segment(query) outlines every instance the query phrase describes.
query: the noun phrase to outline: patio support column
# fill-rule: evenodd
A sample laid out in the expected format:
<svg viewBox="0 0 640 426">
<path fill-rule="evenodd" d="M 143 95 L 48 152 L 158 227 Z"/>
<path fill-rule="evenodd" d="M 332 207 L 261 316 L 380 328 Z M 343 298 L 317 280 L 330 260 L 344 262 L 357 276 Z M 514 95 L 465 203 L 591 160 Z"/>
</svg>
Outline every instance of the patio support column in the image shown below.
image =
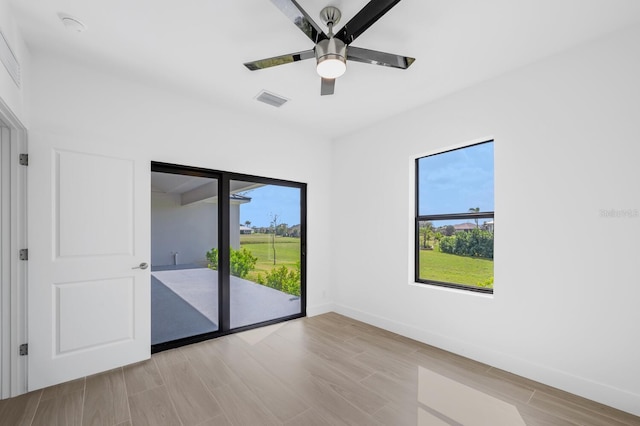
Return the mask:
<svg viewBox="0 0 640 426">
<path fill-rule="evenodd" d="M 218 179 L 219 209 L 218 215 L 219 255 L 218 282 L 219 323 L 219 330 L 224 332 L 230 330 L 230 197 L 229 176 L 224 174 Z"/>
</svg>

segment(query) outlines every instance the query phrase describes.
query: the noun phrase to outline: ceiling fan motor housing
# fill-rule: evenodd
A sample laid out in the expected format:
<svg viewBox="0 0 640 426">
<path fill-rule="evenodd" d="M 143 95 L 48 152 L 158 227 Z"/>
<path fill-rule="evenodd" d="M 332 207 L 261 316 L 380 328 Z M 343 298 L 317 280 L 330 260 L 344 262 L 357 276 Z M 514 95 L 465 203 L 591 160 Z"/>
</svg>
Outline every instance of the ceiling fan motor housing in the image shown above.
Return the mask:
<svg viewBox="0 0 640 426">
<path fill-rule="evenodd" d="M 319 62 L 329 59 L 337 59 L 342 61 L 346 61 L 346 44 L 339 39 L 332 37 L 331 38 L 322 40 L 318 42 L 315 48 L 315 52 L 318 63 Z"/>
</svg>

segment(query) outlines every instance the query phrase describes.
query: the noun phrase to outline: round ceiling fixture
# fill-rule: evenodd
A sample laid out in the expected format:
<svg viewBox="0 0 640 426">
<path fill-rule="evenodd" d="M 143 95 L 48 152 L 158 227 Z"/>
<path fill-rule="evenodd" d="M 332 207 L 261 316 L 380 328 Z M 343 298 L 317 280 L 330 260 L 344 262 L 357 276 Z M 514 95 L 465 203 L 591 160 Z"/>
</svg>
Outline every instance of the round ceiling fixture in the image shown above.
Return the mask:
<svg viewBox="0 0 640 426">
<path fill-rule="evenodd" d="M 323 78 L 334 79 L 343 75 L 346 70 L 346 45 L 341 40 L 332 37 L 332 38 L 319 41 L 315 48 L 317 63 L 317 73 Z"/>
<path fill-rule="evenodd" d="M 77 33 L 83 32 L 87 29 L 86 25 L 77 18 L 63 13 L 59 13 L 58 15 L 65 27 L 69 30 L 73 32 L 79 32 Z"/>
</svg>

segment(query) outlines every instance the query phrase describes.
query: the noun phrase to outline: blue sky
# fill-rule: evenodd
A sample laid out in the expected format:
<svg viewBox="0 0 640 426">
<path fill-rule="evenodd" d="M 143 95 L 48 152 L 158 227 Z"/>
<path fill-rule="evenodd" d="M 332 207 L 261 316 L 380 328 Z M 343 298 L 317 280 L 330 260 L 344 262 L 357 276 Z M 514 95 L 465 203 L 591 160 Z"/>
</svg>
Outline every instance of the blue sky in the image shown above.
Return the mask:
<svg viewBox="0 0 640 426">
<path fill-rule="evenodd" d="M 472 207 L 480 207 L 480 211 L 494 211 L 494 170 L 493 143 L 486 143 L 419 159 L 420 214 L 465 213 Z M 244 224 L 247 220 L 251 221 L 251 226 L 268 227 L 273 213 L 279 216 L 278 222 L 292 226 L 300 223 L 300 189 L 273 185 L 266 185 L 243 194 L 252 198 L 251 202 L 240 206 L 240 223 Z M 492 219 L 480 219 L 481 222 Z M 446 224 L 443 222 L 436 225 Z"/>
<path fill-rule="evenodd" d="M 419 214 L 424 215 L 432 214 L 465 213 L 471 208 L 479 207 L 481 211 L 494 211 L 494 167 L 493 142 L 477 145 L 444 153 L 422 158 L 419 161 Z M 480 224 L 484 221 L 489 219 L 480 219 Z"/>
<path fill-rule="evenodd" d="M 240 205 L 240 223 L 244 224 L 247 220 L 251 221 L 251 226 L 266 227 L 270 225 L 272 213 L 278 215 L 278 223 L 285 223 L 291 226 L 300 224 L 300 189 L 273 185 L 267 185 L 242 194 L 252 198 L 251 202 Z"/>
</svg>

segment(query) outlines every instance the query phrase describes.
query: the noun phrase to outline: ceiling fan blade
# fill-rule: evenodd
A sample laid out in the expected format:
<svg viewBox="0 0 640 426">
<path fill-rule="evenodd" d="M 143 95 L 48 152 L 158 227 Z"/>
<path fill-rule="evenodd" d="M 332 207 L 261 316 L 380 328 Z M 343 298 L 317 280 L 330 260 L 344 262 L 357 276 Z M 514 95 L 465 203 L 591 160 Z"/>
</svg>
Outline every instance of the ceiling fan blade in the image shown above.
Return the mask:
<svg viewBox="0 0 640 426">
<path fill-rule="evenodd" d="M 337 33 L 335 37 L 341 40 L 346 44 L 350 44 L 365 31 L 400 1 L 401 0 L 372 0 L 367 4 Z"/>
<path fill-rule="evenodd" d="M 245 63 L 244 64 L 249 70 L 253 71 L 257 70 L 290 63 L 294 62 L 308 59 L 315 58 L 315 53 L 313 49 L 305 51 L 303 51 L 259 60 Z"/>
<path fill-rule="evenodd" d="M 335 83 L 335 79 L 322 78 L 321 81 L 321 95 L 333 95 L 334 93 Z"/>
<path fill-rule="evenodd" d="M 301 30 L 315 43 L 328 38 L 328 37 L 322 30 L 295 0 L 270 0 L 277 7 Z"/>
<path fill-rule="evenodd" d="M 392 54 L 383 52 L 360 48 L 352 46 L 347 46 L 347 60 L 355 61 L 365 63 L 390 67 L 403 69 L 407 69 L 415 60 L 415 58 Z"/>
</svg>

